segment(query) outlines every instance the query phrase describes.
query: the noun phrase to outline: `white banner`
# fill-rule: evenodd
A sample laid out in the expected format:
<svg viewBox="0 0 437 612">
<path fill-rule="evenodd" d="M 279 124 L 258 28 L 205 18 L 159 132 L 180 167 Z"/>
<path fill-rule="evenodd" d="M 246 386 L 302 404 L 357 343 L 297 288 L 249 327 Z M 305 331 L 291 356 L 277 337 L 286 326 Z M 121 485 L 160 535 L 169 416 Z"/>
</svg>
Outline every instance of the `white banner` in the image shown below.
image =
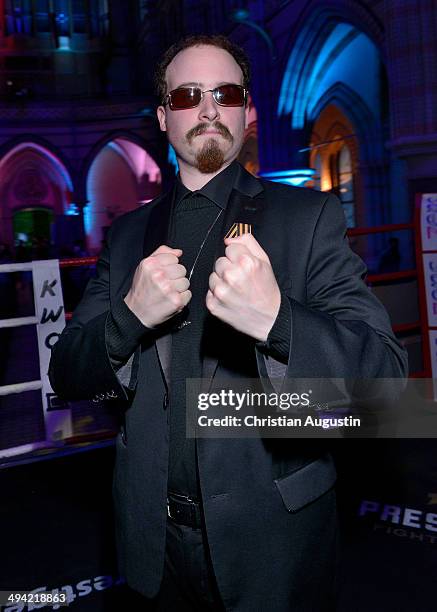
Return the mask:
<svg viewBox="0 0 437 612">
<path fill-rule="evenodd" d="M 421 201 L 421 211 L 420 218 L 422 245 L 422 251 L 437 251 L 437 194 L 423 194 Z"/>
<path fill-rule="evenodd" d="M 422 247 L 423 278 L 423 285 L 419 280 L 420 286 L 424 292 L 427 312 L 427 331 L 428 335 L 432 376 L 434 380 L 434 400 L 437 400 L 437 329 L 431 329 L 437 327 L 437 194 L 422 194 L 420 205 L 420 227 Z"/>
<path fill-rule="evenodd" d="M 426 298 L 428 321 L 428 327 L 437 327 L 437 253 L 423 253 L 423 262 L 424 278 Z"/>
<path fill-rule="evenodd" d="M 48 377 L 48 370 L 51 353 L 51 349 L 56 342 L 65 325 L 65 317 L 63 299 L 58 260 L 32 261 L 33 273 L 33 284 L 35 308 L 35 313 L 38 319 L 37 328 L 41 379 L 42 383 L 42 397 L 47 440 L 59 440 L 72 436 L 72 426 L 71 411 L 68 406 L 59 401 L 52 389 Z"/>
</svg>

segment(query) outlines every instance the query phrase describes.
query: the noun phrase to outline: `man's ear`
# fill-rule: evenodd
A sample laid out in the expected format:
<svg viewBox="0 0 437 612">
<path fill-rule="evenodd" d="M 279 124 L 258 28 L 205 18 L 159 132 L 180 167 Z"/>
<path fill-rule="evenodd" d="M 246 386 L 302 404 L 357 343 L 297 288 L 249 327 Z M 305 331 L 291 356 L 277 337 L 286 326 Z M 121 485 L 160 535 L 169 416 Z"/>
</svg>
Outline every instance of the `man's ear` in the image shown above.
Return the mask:
<svg viewBox="0 0 437 612">
<path fill-rule="evenodd" d="M 166 124 L 166 115 L 164 106 L 160 105 L 157 109 L 157 116 L 161 131 L 167 131 Z"/>
<path fill-rule="evenodd" d="M 247 129 L 249 125 L 249 105 L 247 102 L 245 109 L 245 129 Z"/>
</svg>

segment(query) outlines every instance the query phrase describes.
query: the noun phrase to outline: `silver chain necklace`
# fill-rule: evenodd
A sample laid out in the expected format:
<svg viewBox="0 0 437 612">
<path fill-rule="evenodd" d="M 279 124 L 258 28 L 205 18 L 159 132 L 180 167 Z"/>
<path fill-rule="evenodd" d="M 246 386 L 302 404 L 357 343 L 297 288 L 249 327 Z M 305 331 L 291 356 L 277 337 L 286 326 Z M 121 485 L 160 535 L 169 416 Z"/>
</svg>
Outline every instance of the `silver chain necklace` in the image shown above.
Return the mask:
<svg viewBox="0 0 437 612">
<path fill-rule="evenodd" d="M 205 244 L 211 232 L 218 220 L 224 209 L 220 209 L 219 213 L 210 226 L 207 231 L 197 253 L 193 264 L 189 272 L 188 276 L 188 280 L 190 281 L 194 270 L 198 260 L 201 254 Z M 177 325 L 175 329 L 179 330 L 191 324 L 191 321 L 185 320 L 178 325 Z"/>
</svg>

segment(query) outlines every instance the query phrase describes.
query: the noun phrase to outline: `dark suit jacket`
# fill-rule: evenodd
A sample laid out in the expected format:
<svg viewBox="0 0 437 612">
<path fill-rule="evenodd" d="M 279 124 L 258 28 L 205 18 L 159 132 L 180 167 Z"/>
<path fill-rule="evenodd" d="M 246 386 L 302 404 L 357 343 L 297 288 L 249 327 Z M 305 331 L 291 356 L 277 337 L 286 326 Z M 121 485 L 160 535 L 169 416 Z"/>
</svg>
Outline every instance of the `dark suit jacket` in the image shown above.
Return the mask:
<svg viewBox="0 0 437 612">
<path fill-rule="evenodd" d="M 332 459 L 312 440 L 272 440 L 256 438 L 248 439 L 198 439 L 198 463 L 209 546 L 219 588 L 227 610 L 324 611 L 332 589 L 336 533 L 335 498 L 333 490 L 336 475 Z M 50 380 L 58 395 L 71 399 L 119 396 L 126 419 L 116 442 L 116 461 L 113 487 L 120 568 L 130 586 L 151 598 L 158 591 L 163 569 L 165 541 L 168 456 L 168 370 L 172 336 L 146 336 L 137 353 L 136 390 L 131 394 L 121 385 L 108 356 L 105 340 L 105 323 L 109 309 L 128 292 L 137 263 L 166 241 L 172 199 L 167 193 L 146 206 L 118 218 L 111 227 L 97 267 L 97 277 L 89 283 L 81 302 L 54 348 L 50 368 Z M 225 214 L 223 236 L 234 221 L 250 223 L 257 240 L 269 255 L 279 285 L 290 301 L 292 313 L 290 354 L 285 374 L 289 377 L 396 377 L 406 375 L 406 355 L 395 339 L 385 310 L 364 284 L 365 264 L 348 248 L 343 211 L 337 199 L 331 195 L 256 179 L 241 168 Z M 254 340 L 215 319 L 202 373 L 208 379 L 257 376 L 266 366 Z M 217 248 L 217 257 L 224 253 L 223 242 Z"/>
</svg>

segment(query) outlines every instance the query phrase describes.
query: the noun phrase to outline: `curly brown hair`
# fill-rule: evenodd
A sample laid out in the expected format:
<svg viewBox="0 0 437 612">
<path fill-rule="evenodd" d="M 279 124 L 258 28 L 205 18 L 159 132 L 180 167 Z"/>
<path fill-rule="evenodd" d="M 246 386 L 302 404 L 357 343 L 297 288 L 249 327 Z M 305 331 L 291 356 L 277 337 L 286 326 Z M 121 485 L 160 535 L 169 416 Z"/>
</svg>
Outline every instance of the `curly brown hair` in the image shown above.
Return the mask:
<svg viewBox="0 0 437 612">
<path fill-rule="evenodd" d="M 250 81 L 250 65 L 248 57 L 242 48 L 232 42 L 226 37 L 222 35 L 193 35 L 182 38 L 171 46 L 161 57 L 157 65 L 154 76 L 154 81 L 156 92 L 161 103 L 167 94 L 167 86 L 165 76 L 167 67 L 176 55 L 181 51 L 190 47 L 196 46 L 207 45 L 214 46 L 225 50 L 233 57 L 241 69 L 243 74 L 243 87 L 248 89 Z"/>
</svg>

